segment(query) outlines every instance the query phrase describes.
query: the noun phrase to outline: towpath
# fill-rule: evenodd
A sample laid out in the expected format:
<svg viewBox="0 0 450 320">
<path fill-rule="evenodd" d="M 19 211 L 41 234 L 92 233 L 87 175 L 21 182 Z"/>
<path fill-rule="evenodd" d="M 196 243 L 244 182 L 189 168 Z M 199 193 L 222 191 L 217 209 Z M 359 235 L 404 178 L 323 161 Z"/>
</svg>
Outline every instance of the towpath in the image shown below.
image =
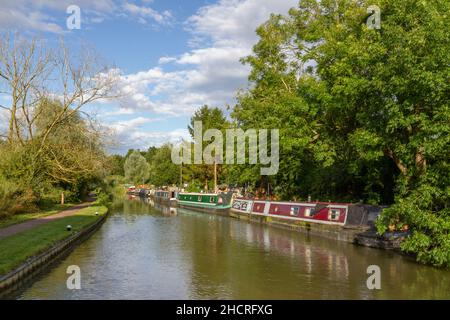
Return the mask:
<svg viewBox="0 0 450 320">
<path fill-rule="evenodd" d="M 16 224 L 0 229 L 0 240 L 7 237 L 23 232 L 52 221 L 74 215 L 80 210 L 89 206 L 93 203 L 91 202 L 86 202 L 74 206 L 70 208 L 51 215 L 34 219 L 29 220 L 21 223 Z"/>
</svg>

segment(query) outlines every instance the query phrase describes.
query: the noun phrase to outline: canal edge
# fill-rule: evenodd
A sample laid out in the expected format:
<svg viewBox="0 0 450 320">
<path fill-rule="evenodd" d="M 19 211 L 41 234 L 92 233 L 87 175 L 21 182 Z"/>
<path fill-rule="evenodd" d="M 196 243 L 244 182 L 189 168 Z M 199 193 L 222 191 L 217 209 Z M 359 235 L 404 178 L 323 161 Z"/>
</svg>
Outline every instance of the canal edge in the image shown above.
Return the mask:
<svg viewBox="0 0 450 320">
<path fill-rule="evenodd" d="M 17 290 L 23 285 L 37 276 L 47 267 L 64 255 L 71 252 L 78 245 L 85 241 L 97 231 L 106 220 L 110 210 L 109 210 L 96 221 L 68 237 L 58 242 L 38 255 L 29 259 L 13 270 L 6 274 L 0 277 L 0 299 L 3 298 Z"/>
</svg>

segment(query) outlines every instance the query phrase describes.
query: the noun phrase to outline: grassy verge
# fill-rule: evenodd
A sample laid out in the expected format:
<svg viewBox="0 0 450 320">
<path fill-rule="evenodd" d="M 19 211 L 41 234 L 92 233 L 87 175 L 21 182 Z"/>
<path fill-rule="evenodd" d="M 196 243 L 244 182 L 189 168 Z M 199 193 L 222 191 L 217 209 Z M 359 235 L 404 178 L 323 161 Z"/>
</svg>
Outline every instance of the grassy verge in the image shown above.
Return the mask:
<svg viewBox="0 0 450 320">
<path fill-rule="evenodd" d="M 54 214 L 71 207 L 75 205 L 70 203 L 62 205 L 60 204 L 55 204 L 51 205 L 41 208 L 41 211 L 32 213 L 20 214 L 9 216 L 6 218 L 0 220 L 0 229 L 3 228 L 30 220 Z"/>
<path fill-rule="evenodd" d="M 98 220 L 103 215 L 107 213 L 107 208 L 103 206 L 94 206 L 82 209 L 74 215 L 69 217 L 58 219 L 25 232 L 0 240 L 0 275 L 5 274 L 21 264 L 29 258 L 34 256 L 44 251 L 57 242 L 67 237 Z M 72 227 L 72 231 L 67 231 L 65 227 L 70 224 Z M 94 214 L 98 211 L 99 215 Z"/>
</svg>

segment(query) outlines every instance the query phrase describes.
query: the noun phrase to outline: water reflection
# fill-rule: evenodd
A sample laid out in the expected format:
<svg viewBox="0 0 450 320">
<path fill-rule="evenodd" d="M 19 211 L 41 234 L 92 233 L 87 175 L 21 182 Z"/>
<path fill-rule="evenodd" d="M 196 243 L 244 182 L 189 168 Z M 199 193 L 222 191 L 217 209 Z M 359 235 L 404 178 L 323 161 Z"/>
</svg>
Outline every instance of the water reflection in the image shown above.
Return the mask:
<svg viewBox="0 0 450 320">
<path fill-rule="evenodd" d="M 399 299 L 422 298 L 450 298 L 450 272 L 419 265 L 407 258 L 391 252 L 359 247 L 318 237 L 310 237 L 295 231 L 285 230 L 214 215 L 166 207 L 148 200 L 132 199 L 115 203 L 109 218 L 97 233 L 24 291 L 18 294 L 18 298 L 57 299 L 103 299 L 115 298 L 138 299 L 314 299 L 367 299 L 376 298 Z M 82 271 L 82 289 L 71 291 L 66 288 L 66 267 L 74 264 L 79 265 Z M 380 265 L 382 276 L 382 289 L 373 291 L 366 288 L 366 268 L 372 264 Z"/>
</svg>

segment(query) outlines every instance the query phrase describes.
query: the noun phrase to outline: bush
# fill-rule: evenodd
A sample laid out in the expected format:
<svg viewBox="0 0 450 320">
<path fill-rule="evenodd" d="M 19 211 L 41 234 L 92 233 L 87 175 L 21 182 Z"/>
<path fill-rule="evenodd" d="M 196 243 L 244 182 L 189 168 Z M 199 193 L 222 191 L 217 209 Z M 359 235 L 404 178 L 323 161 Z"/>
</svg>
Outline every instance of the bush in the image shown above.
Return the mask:
<svg viewBox="0 0 450 320">
<path fill-rule="evenodd" d="M 425 181 L 414 190 L 405 193 L 397 198 L 395 204 L 389 208 L 384 210 L 377 222 L 378 233 L 382 234 L 389 229 L 394 230 L 403 230 L 408 229 L 412 233 L 401 243 L 401 249 L 406 252 L 415 255 L 418 262 L 430 264 L 439 267 L 450 267 L 450 188 L 441 187 Z"/>
<path fill-rule="evenodd" d="M 42 194 L 40 201 L 39 202 L 56 204 L 61 202 L 61 194 L 64 193 L 64 196 L 65 202 L 73 202 L 77 200 L 75 193 L 71 191 L 58 187 L 52 187 L 54 188 L 49 188 L 45 190 Z"/>
<path fill-rule="evenodd" d="M 24 188 L 17 184 L 0 177 L 0 219 L 10 215 L 37 210 L 36 201 L 37 203 L 37 198 L 33 191 L 29 188 Z"/>
</svg>

